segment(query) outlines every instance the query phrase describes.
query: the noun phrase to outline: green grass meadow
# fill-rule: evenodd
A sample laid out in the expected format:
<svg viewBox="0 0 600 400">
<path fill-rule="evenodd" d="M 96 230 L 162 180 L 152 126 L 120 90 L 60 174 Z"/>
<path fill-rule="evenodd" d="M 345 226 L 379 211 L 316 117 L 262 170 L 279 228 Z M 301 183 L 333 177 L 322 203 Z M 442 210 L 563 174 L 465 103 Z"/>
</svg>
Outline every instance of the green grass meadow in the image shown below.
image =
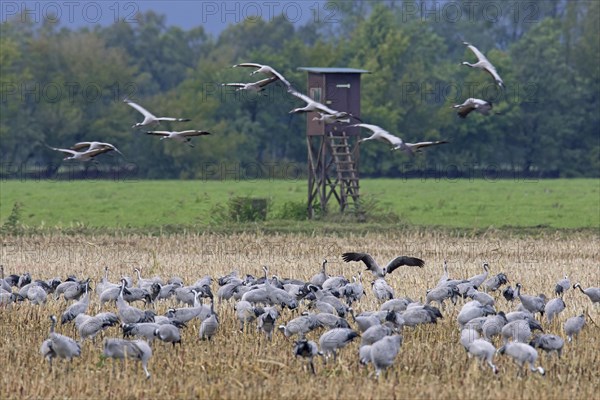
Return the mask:
<svg viewBox="0 0 600 400">
<path fill-rule="evenodd" d="M 208 227 L 219 223 L 215 218 L 215 210 L 226 207 L 229 199 L 236 196 L 250 196 L 270 199 L 268 222 L 280 220 L 280 210 L 288 202 L 306 202 L 307 184 L 305 180 L 211 181 L 121 181 L 98 180 L 62 181 L 31 181 L 5 180 L 0 183 L 0 224 L 7 222 L 16 201 L 22 205 L 19 222 L 28 227 L 64 228 L 78 225 L 93 228 L 155 228 L 170 225 L 197 227 Z M 600 179 L 511 180 L 362 179 L 361 194 L 367 207 L 373 214 L 394 215 L 389 224 L 475 229 L 500 228 L 538 228 L 575 229 L 600 227 Z M 338 209 L 332 204 L 331 212 Z"/>
</svg>

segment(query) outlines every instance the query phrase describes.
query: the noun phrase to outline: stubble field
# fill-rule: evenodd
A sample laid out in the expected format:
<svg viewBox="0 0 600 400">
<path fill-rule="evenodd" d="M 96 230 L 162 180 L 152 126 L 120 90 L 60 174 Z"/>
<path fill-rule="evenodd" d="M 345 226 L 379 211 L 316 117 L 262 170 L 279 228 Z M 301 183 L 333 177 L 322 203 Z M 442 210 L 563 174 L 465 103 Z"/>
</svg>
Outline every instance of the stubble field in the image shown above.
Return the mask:
<svg viewBox="0 0 600 400">
<path fill-rule="evenodd" d="M 600 380 L 600 327 L 600 306 L 594 306 L 581 292 L 570 289 L 565 296 L 566 310 L 551 324 L 542 319 L 543 330 L 563 336 L 562 325 L 567 318 L 585 312 L 589 314 L 586 327 L 574 343 L 565 345 L 562 359 L 540 355 L 541 363 L 547 372 L 545 377 L 528 372 L 525 377 L 517 377 L 515 364 L 506 356 L 497 355 L 498 376 L 469 359 L 460 343 L 456 317 L 463 303 L 447 305 L 437 325 L 424 325 L 403 330 L 404 343 L 394 364 L 379 380 L 374 379 L 372 366 L 365 368 L 358 364 L 358 340 L 341 350 L 337 362 L 316 360 L 316 376 L 312 376 L 303 361 L 292 356 L 293 341 L 276 331 L 271 342 L 254 329 L 240 333 L 232 302 L 217 305 L 220 322 L 219 331 L 212 341 L 200 341 L 198 337 L 199 321 L 192 322 L 183 332 L 183 347 L 174 350 L 167 344 L 155 342 L 149 367 L 152 377 L 147 381 L 140 367 L 129 361 L 123 371 L 118 364 L 113 375 L 112 361 L 101 358 L 103 337 L 121 337 L 121 328 L 111 327 L 94 342 L 84 342 L 81 356 L 69 366 L 64 362 L 55 362 L 52 373 L 39 353 L 40 345 L 48 335 L 51 314 L 60 315 L 66 307 L 64 300 L 50 300 L 43 307 L 24 303 L 0 308 L 0 357 L 3 361 L 3 372 L 0 377 L 0 399 L 77 398 L 295 398 L 533 398 L 538 399 L 595 398 Z M 242 277 L 247 273 L 260 275 L 262 265 L 269 265 L 272 274 L 306 280 L 319 271 L 321 260 L 327 257 L 329 274 L 351 277 L 364 268 L 357 263 L 343 264 L 340 255 L 347 251 L 366 251 L 382 263 L 403 254 L 421 257 L 427 262 L 423 269 L 402 267 L 386 277 L 398 297 L 407 296 L 423 302 L 427 288 L 433 288 L 441 275 L 443 258 L 448 259 L 450 278 L 464 278 L 481 273 L 481 261 L 489 261 L 492 275 L 503 271 L 512 283 L 522 282 L 524 293 L 552 295 L 555 282 L 567 274 L 573 283 L 580 282 L 583 287 L 600 286 L 600 258 L 597 234 L 548 234 L 533 239 L 492 233 L 475 237 L 457 236 L 447 233 L 414 230 L 381 235 L 373 234 L 348 236 L 239 234 L 226 236 L 210 234 L 155 237 L 129 236 L 43 236 L 4 238 L 1 259 L 7 274 L 29 271 L 35 280 L 72 274 L 98 282 L 105 266 L 109 267 L 109 280 L 116 283 L 122 275 L 134 276 L 133 268 L 142 267 L 142 277 L 160 276 L 165 280 L 178 274 L 188 285 L 205 275 L 213 276 L 213 293 L 217 290 L 216 278 L 237 269 Z M 364 275 L 366 296 L 353 308 L 358 312 L 379 308 L 370 288 L 371 276 Z M 285 323 L 307 308 L 302 304 L 297 311 L 284 310 L 277 323 Z M 508 311 L 517 308 L 496 294 L 496 309 Z M 57 332 L 78 338 L 72 325 L 58 326 Z M 170 300 L 154 306 L 159 315 L 176 304 Z M 88 314 L 100 312 L 98 297 L 94 292 Z M 323 330 L 308 333 L 308 338 L 317 341 Z M 108 305 L 102 311 L 115 311 L 114 305 Z"/>
</svg>

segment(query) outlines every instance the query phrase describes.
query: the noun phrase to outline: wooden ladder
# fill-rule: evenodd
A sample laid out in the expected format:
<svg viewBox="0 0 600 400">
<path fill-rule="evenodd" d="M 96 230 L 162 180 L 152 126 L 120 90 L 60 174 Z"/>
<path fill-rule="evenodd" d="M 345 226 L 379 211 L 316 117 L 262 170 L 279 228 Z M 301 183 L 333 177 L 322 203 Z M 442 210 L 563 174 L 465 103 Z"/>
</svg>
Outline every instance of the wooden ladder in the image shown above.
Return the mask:
<svg viewBox="0 0 600 400">
<path fill-rule="evenodd" d="M 340 135 L 334 135 L 330 132 L 329 140 L 334 163 L 336 168 L 337 176 L 337 181 L 340 187 L 340 205 L 343 212 L 348 205 L 348 198 L 351 197 L 356 207 L 359 203 L 359 179 L 357 162 L 348 142 L 348 137 L 344 132 Z"/>
</svg>

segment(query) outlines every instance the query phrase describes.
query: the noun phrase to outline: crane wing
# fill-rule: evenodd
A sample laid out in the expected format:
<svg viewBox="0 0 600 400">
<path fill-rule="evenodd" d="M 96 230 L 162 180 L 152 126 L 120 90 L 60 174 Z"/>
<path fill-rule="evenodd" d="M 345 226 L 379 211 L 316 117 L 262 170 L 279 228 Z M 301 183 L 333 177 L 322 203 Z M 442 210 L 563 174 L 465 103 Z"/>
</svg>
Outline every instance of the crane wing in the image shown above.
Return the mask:
<svg viewBox="0 0 600 400">
<path fill-rule="evenodd" d="M 378 126 L 369 124 L 360 123 L 356 124 L 350 126 L 357 127 L 362 127 L 370 130 L 374 133 L 378 135 L 379 138 L 384 140 L 395 146 L 403 143 L 402 139 L 396 136 L 389 133 L 389 132 Z"/>
<path fill-rule="evenodd" d="M 362 261 L 366 266 L 368 268 L 366 269 L 376 273 L 379 268 L 378 264 L 375 261 L 372 256 L 366 253 L 357 253 L 349 252 L 344 254 L 343 252 L 342 257 L 345 262 L 356 261 Z"/>
<path fill-rule="evenodd" d="M 170 136 L 171 132 L 167 131 L 147 131 L 146 134 L 160 136 L 165 136 L 163 137 Z"/>
<path fill-rule="evenodd" d="M 66 154 L 74 155 L 78 153 L 79 152 L 70 149 L 56 148 L 50 146 L 46 146 L 50 149 L 57 151 L 62 152 Z"/>
<path fill-rule="evenodd" d="M 177 132 L 178 135 L 186 137 L 200 136 L 203 135 L 210 135 L 210 133 L 205 131 L 197 130 L 185 130 L 187 131 L 183 131 Z"/>
<path fill-rule="evenodd" d="M 284 83 L 288 89 L 288 90 L 292 88 L 292 87 L 289 81 L 281 74 L 273 68 L 271 67 L 269 67 L 270 70 L 272 74 Z"/>
<path fill-rule="evenodd" d="M 424 260 L 415 257 L 403 256 L 399 256 L 389 262 L 386 268 L 387 274 L 392 272 L 399 267 L 404 265 L 422 268 L 424 265 Z"/>
<path fill-rule="evenodd" d="M 138 104 L 131 101 L 127 99 L 126 99 L 123 101 L 144 115 L 144 117 L 157 118 L 147 110 Z"/>
<path fill-rule="evenodd" d="M 262 64 L 254 63 L 242 63 L 234 65 L 233 64 L 233 68 L 240 67 L 247 67 L 258 68 L 262 68 L 263 66 Z"/>
<path fill-rule="evenodd" d="M 73 150 L 79 150 L 90 147 L 92 143 L 93 142 L 81 142 L 77 143 L 70 148 Z"/>
<path fill-rule="evenodd" d="M 289 91 L 290 94 L 302 100 L 308 104 L 312 103 L 316 103 L 317 102 L 306 95 L 293 89 Z"/>
<path fill-rule="evenodd" d="M 257 85 L 260 87 L 264 87 L 269 84 L 278 80 L 280 80 L 282 79 L 277 76 L 274 76 L 267 78 L 253 83 L 253 85 Z"/>
<path fill-rule="evenodd" d="M 220 85 L 222 86 L 239 87 L 246 87 L 247 84 L 243 83 L 224 83 Z"/>
<path fill-rule="evenodd" d="M 407 146 L 413 148 L 418 149 L 436 145 L 445 144 L 450 142 L 447 141 L 428 141 L 428 142 L 408 143 L 406 143 Z"/>
<path fill-rule="evenodd" d="M 489 60 L 474 46 L 466 42 L 465 43 L 470 50 L 475 54 L 478 59 L 478 61 L 482 61 L 490 63 L 489 62 Z"/>
</svg>

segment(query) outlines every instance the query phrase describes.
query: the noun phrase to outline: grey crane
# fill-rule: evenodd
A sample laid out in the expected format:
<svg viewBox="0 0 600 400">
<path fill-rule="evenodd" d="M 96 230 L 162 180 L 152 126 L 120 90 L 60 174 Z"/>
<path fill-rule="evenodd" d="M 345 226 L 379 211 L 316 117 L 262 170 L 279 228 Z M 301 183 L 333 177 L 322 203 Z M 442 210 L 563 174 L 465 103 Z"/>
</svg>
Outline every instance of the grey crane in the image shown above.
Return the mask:
<svg viewBox="0 0 600 400">
<path fill-rule="evenodd" d="M 358 273 L 358 277 L 352 276 L 353 282 L 345 285 L 342 289 L 342 293 L 345 298 L 348 305 L 351 306 L 355 302 L 359 301 L 365 293 L 364 288 L 362 284 L 362 271 Z"/>
<path fill-rule="evenodd" d="M 510 282 L 509 281 L 507 277 L 504 273 L 500 273 L 498 274 L 493 276 L 484 282 L 483 285 L 484 290 L 489 291 L 497 291 L 501 286 L 506 284 Z"/>
<path fill-rule="evenodd" d="M 32 279 L 31 278 L 31 274 L 28 272 L 26 272 L 21 275 L 18 278 L 16 286 L 19 288 L 21 288 L 26 285 L 30 283 L 31 283 Z"/>
<path fill-rule="evenodd" d="M 371 362 L 371 350 L 372 346 L 370 345 L 366 345 L 359 347 L 359 362 L 361 365 L 365 365 L 365 366 Z"/>
<path fill-rule="evenodd" d="M 211 340 L 216 333 L 219 327 L 219 319 L 217 315 L 214 310 L 214 299 L 211 299 L 210 314 L 208 318 L 204 319 L 201 323 L 200 327 L 199 334 L 201 340 L 207 340 L 205 339 Z"/>
<path fill-rule="evenodd" d="M 385 337 L 371 345 L 371 362 L 374 366 L 376 370 L 376 377 L 379 378 L 381 371 L 386 369 L 392 365 L 400 349 L 403 340 L 401 335 L 394 335 Z"/>
<path fill-rule="evenodd" d="M 146 311 L 130 306 L 123 298 L 123 292 L 125 288 L 126 280 L 122 278 L 121 282 L 122 282 L 120 293 L 116 301 L 117 310 L 120 318 L 123 323 L 128 324 L 143 322 L 153 322 L 154 318 L 154 313 L 151 311 Z"/>
<path fill-rule="evenodd" d="M 376 298 L 380 301 L 385 301 L 390 300 L 394 298 L 394 292 L 390 285 L 386 282 L 384 278 L 378 278 L 372 282 L 372 288 Z"/>
<path fill-rule="evenodd" d="M 72 285 L 66 288 L 63 293 L 63 296 L 66 301 L 73 300 L 79 300 L 82 295 L 88 290 L 90 290 L 89 284 L 90 282 L 90 278 L 86 279 L 75 284 L 77 285 Z"/>
<path fill-rule="evenodd" d="M 316 112 L 323 113 L 328 115 L 335 116 L 339 114 L 340 112 L 336 110 L 332 109 L 321 103 L 298 91 L 293 89 L 288 92 L 294 96 L 305 102 L 307 104 L 303 107 L 293 108 L 289 113 L 291 114 L 298 113 Z"/>
<path fill-rule="evenodd" d="M 479 302 L 479 303 L 493 307 L 495 306 L 495 301 L 493 297 L 488 294 L 484 292 L 481 292 L 474 288 L 469 288 L 466 293 L 466 297 L 468 297 Z"/>
<path fill-rule="evenodd" d="M 183 122 L 190 121 L 190 119 L 186 118 L 161 117 L 157 117 L 151 113 L 143 107 L 138 104 L 133 102 L 126 98 L 122 101 L 127 104 L 139 112 L 145 117 L 143 121 L 132 126 L 132 128 L 139 128 L 149 126 L 154 126 L 159 125 L 161 121 Z"/>
<path fill-rule="evenodd" d="M 337 314 L 335 307 L 329 303 L 323 301 L 317 300 L 316 300 L 312 302 L 308 305 L 309 310 L 310 309 L 314 309 L 318 310 L 318 312 L 322 313 Z"/>
<path fill-rule="evenodd" d="M 312 121 L 318 121 L 322 122 L 326 124 L 332 124 L 338 122 L 342 122 L 349 123 L 351 118 L 361 122 L 363 121 L 359 118 L 350 113 L 342 111 L 343 112 L 338 112 L 331 114 L 324 112 L 316 110 L 319 116 L 317 117 L 313 117 Z"/>
<path fill-rule="evenodd" d="M 382 267 L 376 262 L 372 256 L 366 253 L 359 253 L 349 252 L 342 254 L 342 257 L 345 262 L 356 261 L 362 261 L 365 265 L 367 270 L 371 271 L 374 276 L 378 278 L 383 278 L 387 274 L 391 273 L 400 266 L 405 266 L 424 267 L 424 261 L 416 257 L 402 256 L 397 257 L 390 261 L 386 266 Z"/>
<path fill-rule="evenodd" d="M 517 292 L 517 297 L 519 297 L 524 308 L 530 312 L 534 314 L 539 312 L 543 316 L 544 312 L 545 302 L 545 298 L 540 296 L 522 295 L 521 292 L 522 285 L 519 283 L 516 284 Z"/>
<path fill-rule="evenodd" d="M 365 331 L 361 335 L 361 346 L 367 345 L 371 345 L 387 336 L 390 336 L 397 333 L 397 327 L 387 321 L 386 323 L 379 325 L 375 325 L 370 327 Z"/>
<path fill-rule="evenodd" d="M 328 313 L 318 313 L 313 316 L 323 328 L 324 326 L 326 329 L 341 328 L 350 328 L 350 326 L 345 318 L 340 317 L 336 315 Z"/>
<path fill-rule="evenodd" d="M 104 344 L 103 356 L 111 358 L 124 360 L 125 357 L 136 360 L 141 362 L 147 379 L 149 379 L 151 375 L 147 369 L 147 365 L 152 355 L 151 347 L 143 340 L 129 340 L 114 338 L 106 338 Z M 113 371 L 114 369 L 114 363 L 113 365 Z"/>
<path fill-rule="evenodd" d="M 26 299 L 27 298 L 33 304 L 39 305 L 41 304 L 45 304 L 47 300 L 47 293 L 45 289 L 41 286 L 37 285 L 32 285 L 27 291 Z"/>
<path fill-rule="evenodd" d="M 134 272 L 136 272 L 138 280 L 138 287 L 140 288 L 144 288 L 149 287 L 153 284 L 156 283 L 163 284 L 163 282 L 161 278 L 157 276 L 152 278 L 142 278 L 141 275 L 141 270 L 138 268 L 134 268 Z"/>
<path fill-rule="evenodd" d="M 86 312 L 89 306 L 89 297 L 90 297 L 88 289 L 89 284 L 86 284 L 85 289 L 85 293 L 81 299 L 71 305 L 63 312 L 61 320 L 61 324 L 65 324 L 71 321 L 77 317 L 77 315 L 82 314 Z"/>
<path fill-rule="evenodd" d="M 202 294 L 194 289 L 191 291 L 194 295 L 194 307 L 186 307 L 174 309 L 172 308 L 167 311 L 166 316 L 171 319 L 176 320 L 182 323 L 186 323 L 190 321 L 195 318 L 202 320 L 207 319 L 210 315 L 211 311 L 209 306 L 201 304 L 198 300 L 198 297 Z"/>
<path fill-rule="evenodd" d="M 121 287 L 120 285 L 114 286 L 110 285 L 112 286 L 104 286 L 105 289 L 100 293 L 100 297 L 99 298 L 101 307 L 105 304 L 103 303 L 112 302 L 116 302 L 117 298 L 118 298 L 121 291 Z"/>
<path fill-rule="evenodd" d="M 174 325 L 170 324 L 161 324 L 154 332 L 154 336 L 160 340 L 167 343 L 172 343 L 174 348 L 177 342 L 181 345 L 181 334 L 179 328 Z"/>
<path fill-rule="evenodd" d="M 237 91 L 246 91 L 255 93 L 259 93 L 264 91 L 265 87 L 271 83 L 275 82 L 280 79 L 276 76 L 272 76 L 255 82 L 245 83 L 227 83 L 221 84 L 221 86 L 230 87 L 235 87 Z"/>
<path fill-rule="evenodd" d="M 77 281 L 74 277 L 69 277 L 63 282 L 57 286 L 55 291 L 54 292 L 54 299 L 57 301 L 61 294 L 62 294 L 68 289 L 77 286 L 81 282 Z"/>
<path fill-rule="evenodd" d="M 265 65 L 256 63 L 241 63 L 239 64 L 233 65 L 233 68 L 240 67 L 244 67 L 255 68 L 255 70 L 249 75 L 253 75 L 257 73 L 261 73 L 265 74 L 270 77 L 275 77 L 283 83 L 286 87 L 288 91 L 292 88 L 290 82 L 281 74 L 269 65 Z"/>
<path fill-rule="evenodd" d="M 502 329 L 508 322 L 508 321 L 504 312 L 501 311 L 494 315 L 487 316 L 485 321 L 481 327 L 482 333 L 486 340 L 490 341 L 496 336 L 502 334 Z"/>
<path fill-rule="evenodd" d="M 512 286 L 509 286 L 502 291 L 502 295 L 505 299 L 506 301 L 510 302 L 514 300 L 516 296 Z"/>
<path fill-rule="evenodd" d="M 565 275 L 564 278 L 557 282 L 556 286 L 555 287 L 555 294 L 561 296 L 569 289 L 571 285 L 567 275 Z"/>
<path fill-rule="evenodd" d="M 94 339 L 97 334 L 110 327 L 117 325 L 119 321 L 117 315 L 111 312 L 103 312 L 105 313 L 100 313 L 94 316 L 89 316 L 85 314 L 79 314 L 75 319 L 75 325 L 79 332 L 82 342 L 86 339 Z"/>
<path fill-rule="evenodd" d="M 489 115 L 490 109 L 491 111 L 493 107 L 493 103 L 481 99 L 475 98 L 468 98 L 461 104 L 457 104 L 452 107 L 458 109 L 457 113 L 460 118 L 467 118 L 468 114 L 474 111 L 481 113 L 483 115 Z"/>
<path fill-rule="evenodd" d="M 542 328 L 536 320 L 530 319 L 523 319 L 509 322 L 502 327 L 501 333 L 504 343 L 507 343 L 511 339 L 518 342 L 527 343 L 529 340 L 533 330 L 539 330 L 543 332 Z"/>
<path fill-rule="evenodd" d="M 232 270 L 229 274 L 222 276 L 217 279 L 217 282 L 219 286 L 223 286 L 234 281 L 240 282 L 240 283 L 244 282 L 238 277 L 238 271 L 236 270 Z"/>
<path fill-rule="evenodd" d="M 184 282 L 182 278 L 178 276 L 173 276 L 168 280 L 167 284 L 176 284 L 180 286 L 183 286 L 184 284 Z"/>
<path fill-rule="evenodd" d="M 297 357 L 299 356 L 308 359 L 308 363 L 310 367 L 312 374 L 316 374 L 314 365 L 313 360 L 315 356 L 320 355 L 324 355 L 318 349 L 317 344 L 313 341 L 302 339 L 294 342 L 294 356 Z"/>
<path fill-rule="evenodd" d="M 474 318 L 469 321 L 461 328 L 462 330 L 467 329 L 473 329 L 477 331 L 478 333 L 483 334 L 483 326 L 490 316 L 482 316 L 484 317 L 480 317 Z"/>
<path fill-rule="evenodd" d="M 532 340 L 529 344 L 535 348 L 540 348 L 548 353 L 555 351 L 560 359 L 564 344 L 564 340 L 560 337 L 556 335 L 550 334 L 536 334 Z"/>
<path fill-rule="evenodd" d="M 577 283 L 573 285 L 573 289 L 577 288 L 583 293 L 588 296 L 592 303 L 600 303 L 600 287 L 590 287 L 586 289 L 583 289 L 579 283 Z"/>
<path fill-rule="evenodd" d="M 309 285 L 308 287 L 311 292 L 313 292 L 318 303 L 319 302 L 326 303 L 333 307 L 336 313 L 341 317 L 345 317 L 348 312 L 348 307 L 338 298 L 329 293 L 324 291 L 313 285 Z M 323 311 L 329 308 L 325 306 L 321 312 L 328 312 L 332 310 L 330 308 L 329 311 Z"/>
<path fill-rule="evenodd" d="M 210 284 L 202 283 L 200 284 L 195 284 L 191 286 L 186 286 L 180 287 L 175 289 L 175 296 L 178 301 L 182 303 L 186 304 L 190 306 L 195 306 L 197 301 L 196 297 L 206 298 L 210 298 L 214 296 L 210 288 Z M 194 294 L 194 290 L 198 295 Z"/>
<path fill-rule="evenodd" d="M 173 282 L 175 283 L 170 283 L 163 285 L 159 285 L 160 289 L 160 290 L 157 297 L 158 300 L 165 300 L 170 298 L 175 295 L 175 290 L 182 287 L 182 284 L 178 282 Z M 154 285 L 158 285 L 156 282 Z"/>
<path fill-rule="evenodd" d="M 333 292 L 334 291 L 338 291 L 343 287 L 349 283 L 349 281 L 346 277 L 342 276 L 332 276 L 334 277 L 330 277 L 323 283 L 322 288 L 325 291 Z"/>
<path fill-rule="evenodd" d="M 464 350 L 468 352 L 468 346 L 474 341 L 481 338 L 480 337 L 479 332 L 475 329 L 471 327 L 467 327 L 463 329 L 462 328 L 459 343 L 466 349 Z"/>
<path fill-rule="evenodd" d="M 113 145 L 109 143 L 94 141 L 90 142 L 79 142 L 72 146 L 71 147 L 72 150 L 80 151 L 81 150 L 87 151 L 91 151 L 99 149 L 108 149 L 108 151 L 114 151 L 124 157 L 122 153 Z"/>
<path fill-rule="evenodd" d="M 262 288 L 259 286 L 251 287 L 241 295 L 241 300 L 251 302 L 249 303 L 256 304 L 271 305 L 272 303 L 270 299 L 266 289 L 263 284 Z"/>
<path fill-rule="evenodd" d="M 158 315 L 154 317 L 155 321 L 153 321 L 159 325 L 171 325 L 175 326 L 180 329 L 187 327 L 188 326 L 184 323 L 175 319 L 172 319 L 166 316 L 162 315 Z"/>
<path fill-rule="evenodd" d="M 506 316 L 507 320 L 510 322 L 518 320 L 526 319 L 527 320 L 533 320 L 534 318 L 533 314 L 526 310 L 521 310 L 523 311 L 515 311 L 507 313 Z"/>
<path fill-rule="evenodd" d="M 427 147 L 450 143 L 444 140 L 438 141 L 428 141 L 413 143 L 409 143 L 378 126 L 369 124 L 360 123 L 358 124 L 350 125 L 350 127 L 363 127 L 373 132 L 371 136 L 366 138 L 360 139 L 359 144 L 369 140 L 378 140 L 384 142 L 386 142 L 392 146 L 391 151 L 399 150 L 413 157 L 417 153 L 421 152 L 422 149 Z"/>
<path fill-rule="evenodd" d="M 488 305 L 484 305 L 475 300 L 472 300 L 464 305 L 459 313 L 457 317 L 457 321 L 462 327 L 471 320 L 475 318 L 482 317 L 492 314 L 496 313 L 493 307 Z"/>
<path fill-rule="evenodd" d="M 120 291 L 120 285 L 118 284 L 111 283 L 108 278 L 108 273 L 109 269 L 106 265 L 104 269 L 105 273 L 101 280 L 97 283 L 96 287 L 96 291 L 100 297 L 105 290 L 106 290 L 110 288 L 117 288 L 117 294 L 119 289 Z M 115 299 L 116 301 L 116 296 Z"/>
<path fill-rule="evenodd" d="M 41 354 L 47 359 L 51 368 L 52 364 L 52 359 L 56 357 L 62 358 L 70 361 L 75 357 L 79 357 L 81 354 L 81 346 L 76 341 L 69 337 L 56 333 L 55 332 L 55 326 L 57 321 L 56 316 L 52 315 L 50 316 L 51 324 L 50 331 L 48 339 L 43 342 L 40 349 Z"/>
<path fill-rule="evenodd" d="M 138 301 L 142 301 L 146 304 L 152 303 L 155 298 L 157 298 L 160 293 L 160 286 L 158 283 L 154 283 L 150 286 L 147 286 L 143 288 L 135 287 L 126 287 L 123 292 L 123 299 L 129 303 L 132 303 Z"/>
<path fill-rule="evenodd" d="M 20 297 L 17 293 L 5 292 L 0 291 L 0 305 L 8 305 L 18 300 L 16 299 Z"/>
<path fill-rule="evenodd" d="M 412 299 L 406 298 L 396 298 L 387 301 L 380 306 L 380 311 L 386 311 L 391 310 L 397 312 L 401 312 L 406 310 L 409 304 L 413 303 Z"/>
<path fill-rule="evenodd" d="M 478 288 L 481 286 L 488 277 L 489 273 L 489 265 L 487 262 L 483 262 L 482 267 L 484 271 L 483 273 L 473 276 L 468 279 L 468 281 L 473 287 Z"/>
<path fill-rule="evenodd" d="M 386 322 L 390 322 L 397 323 L 397 313 L 393 310 L 386 310 L 374 312 L 364 312 L 359 315 L 355 315 L 353 309 L 350 309 L 350 313 L 354 321 L 357 325 L 360 332 L 364 332 L 371 327 L 374 326 L 380 325 Z"/>
<path fill-rule="evenodd" d="M 262 331 L 265 333 L 269 341 L 273 340 L 272 339 L 272 333 L 275 328 L 275 324 L 278 317 L 279 317 L 279 313 L 276 307 L 272 306 L 273 307 L 266 307 L 263 312 L 257 319 L 257 330 Z"/>
<path fill-rule="evenodd" d="M 264 312 L 264 310 L 255 306 L 248 302 L 243 300 L 239 300 L 235 305 L 236 315 L 240 324 L 240 330 L 243 331 L 246 324 L 251 322 L 255 320 L 258 316 Z"/>
<path fill-rule="evenodd" d="M 477 56 L 478 62 L 474 64 L 467 62 L 462 62 L 462 65 L 468 66 L 472 68 L 477 68 L 482 70 L 490 74 L 498 85 L 499 87 L 504 88 L 504 84 L 496 69 L 492 63 L 474 46 L 467 42 L 462 42 Z"/>
<path fill-rule="evenodd" d="M 436 287 L 444 285 L 449 279 L 448 268 L 447 261 L 448 260 L 444 259 L 443 264 L 443 273 L 436 285 Z"/>
<path fill-rule="evenodd" d="M 545 375 L 545 370 L 541 367 L 535 367 L 535 364 L 538 357 L 538 354 L 535 348 L 525 343 L 517 342 L 508 342 L 497 351 L 501 354 L 506 354 L 510 356 L 520 368 L 520 372 L 522 372 L 523 366 L 528 365 L 532 372 L 538 372 L 542 375 Z"/>
<path fill-rule="evenodd" d="M 432 302 L 436 302 L 441 307 L 443 307 L 443 302 L 447 299 L 451 299 L 452 303 L 455 305 L 459 294 L 459 289 L 455 286 L 448 286 L 442 284 L 441 286 L 437 286 L 427 292 L 426 297 L 426 304 L 428 305 Z"/>
<path fill-rule="evenodd" d="M 553 321 L 554 317 L 561 313 L 566 307 L 566 305 L 562 298 L 558 297 L 547 302 L 544 309 L 545 316 L 550 323 Z"/>
<path fill-rule="evenodd" d="M 268 271 L 268 267 L 264 266 L 262 267 L 265 272 L 265 288 L 268 298 L 273 305 L 279 305 L 284 306 L 291 310 L 298 308 L 298 302 L 295 297 L 283 289 L 273 286 L 267 278 Z"/>
<path fill-rule="evenodd" d="M 144 322 L 142 323 L 137 323 L 123 324 L 122 327 L 123 333 L 123 337 L 130 337 L 134 336 L 146 339 L 151 345 L 155 338 L 155 331 L 161 326 L 154 322 Z"/>
<path fill-rule="evenodd" d="M 440 310 L 435 307 L 424 305 L 426 306 L 420 306 L 410 307 L 400 314 L 403 320 L 403 325 L 413 327 L 423 324 L 436 324 L 438 318 L 443 318 Z"/>
<path fill-rule="evenodd" d="M 200 130 L 186 130 L 182 131 L 146 131 L 146 134 L 156 136 L 160 136 L 160 140 L 164 140 L 167 139 L 176 141 L 182 143 L 186 144 L 190 147 L 194 147 L 194 145 L 191 141 L 192 137 L 211 135 L 211 133 L 206 131 Z"/>
<path fill-rule="evenodd" d="M 235 279 L 223 285 L 218 289 L 217 293 L 217 297 L 220 302 L 227 300 L 233 297 L 239 291 L 240 287 L 243 287 L 243 281 L 240 279 Z"/>
<path fill-rule="evenodd" d="M 469 355 L 479 359 L 481 363 L 486 362 L 490 367 L 494 373 L 494 374 L 498 374 L 498 369 L 493 361 L 496 351 L 495 347 L 489 342 L 483 339 L 476 339 L 467 345 L 467 351 Z"/>
<path fill-rule="evenodd" d="M 329 275 L 327 275 L 327 271 L 325 271 L 325 267 L 327 264 L 327 260 L 328 259 L 324 258 L 322 263 L 321 264 L 321 272 L 312 276 L 310 279 L 310 283 L 316 286 L 323 287 L 323 283 L 329 278 Z"/>
<path fill-rule="evenodd" d="M 315 314 L 310 314 L 308 315 L 303 315 L 295 318 L 291 320 L 285 325 L 279 325 L 278 328 L 286 337 L 297 335 L 301 338 L 303 338 L 305 334 L 318 328 L 322 326 L 320 322 L 317 318 Z"/>
<path fill-rule="evenodd" d="M 12 274 L 8 276 L 5 276 L 4 268 L 3 265 L 0 265 L 1 280 L 9 287 L 5 290 L 11 291 L 10 287 L 17 286 L 17 284 L 19 280 L 19 276 L 15 274 Z"/>
<path fill-rule="evenodd" d="M 322 334 L 319 340 L 319 347 L 327 359 L 332 354 L 335 362 L 337 359 L 337 355 L 336 350 L 343 348 L 357 337 L 359 336 L 357 332 L 351 329 L 345 328 L 334 328 Z"/>
<path fill-rule="evenodd" d="M 582 313 L 581 315 L 569 318 L 565 323 L 563 328 L 569 342 L 572 342 L 573 336 L 577 337 L 578 335 L 585 325 L 585 315 Z"/>
<path fill-rule="evenodd" d="M 113 149 L 106 147 L 97 148 L 93 150 L 79 151 L 63 148 L 59 148 L 47 146 L 49 149 L 67 154 L 67 156 L 63 158 L 63 161 L 73 160 L 82 161 L 90 161 L 99 155 L 112 151 Z"/>
</svg>

